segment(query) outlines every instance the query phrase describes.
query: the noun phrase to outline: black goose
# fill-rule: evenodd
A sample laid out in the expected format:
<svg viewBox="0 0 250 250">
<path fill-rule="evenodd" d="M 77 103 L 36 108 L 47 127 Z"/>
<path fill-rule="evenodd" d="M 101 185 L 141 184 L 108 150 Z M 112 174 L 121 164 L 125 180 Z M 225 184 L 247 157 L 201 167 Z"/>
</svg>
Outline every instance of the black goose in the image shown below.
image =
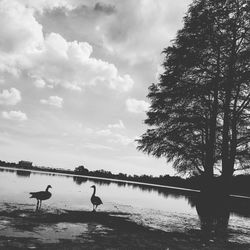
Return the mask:
<svg viewBox="0 0 250 250">
<path fill-rule="evenodd" d="M 50 187 L 51 188 L 52 188 L 51 185 L 48 185 L 45 191 L 35 192 L 30 192 L 31 196 L 30 198 L 36 198 L 37 200 L 37 205 L 36 210 L 38 210 L 39 206 L 39 201 L 40 203 L 40 207 L 41 209 L 42 200 L 46 200 L 50 198 L 52 194 L 48 191 Z"/>
<path fill-rule="evenodd" d="M 97 196 L 95 196 L 96 190 L 96 186 L 94 185 L 90 187 L 94 189 L 93 193 L 91 197 L 91 202 L 93 205 L 93 211 L 96 211 L 97 207 L 102 204 L 103 204 L 103 203 L 99 197 Z"/>
</svg>

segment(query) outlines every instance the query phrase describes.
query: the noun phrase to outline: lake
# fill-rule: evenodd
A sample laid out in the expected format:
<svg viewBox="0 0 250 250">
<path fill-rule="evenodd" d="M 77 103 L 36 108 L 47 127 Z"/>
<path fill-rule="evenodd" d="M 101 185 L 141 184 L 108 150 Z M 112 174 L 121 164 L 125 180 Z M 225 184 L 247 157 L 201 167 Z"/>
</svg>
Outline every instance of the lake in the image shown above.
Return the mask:
<svg viewBox="0 0 250 250">
<path fill-rule="evenodd" d="M 96 194 L 102 199 L 103 203 L 97 210 L 97 212 L 118 213 L 123 214 L 131 221 L 144 226 L 166 232 L 179 232 L 200 231 L 200 227 L 201 223 L 195 205 L 195 199 L 198 192 L 159 187 L 152 185 L 143 185 L 126 182 L 116 182 L 99 178 L 99 179 L 52 173 L 25 171 L 8 168 L 0 167 L 0 210 L 6 209 L 6 203 L 10 206 L 16 203 L 34 210 L 36 205 L 36 199 L 30 199 L 29 192 L 34 192 L 44 190 L 49 185 L 53 186 L 51 190 L 52 195 L 51 199 L 43 202 L 42 209 L 44 211 L 51 209 L 55 209 L 85 211 L 92 211 L 92 205 L 90 200 L 93 190 L 91 186 L 96 185 L 97 190 Z M 249 199 L 230 197 L 230 218 L 228 224 L 228 241 L 240 243 L 250 243 L 250 210 Z M 0 231 L 0 235 L 10 233 L 5 226 L 6 231 Z M 2 222 L 2 228 L 4 227 Z"/>
</svg>

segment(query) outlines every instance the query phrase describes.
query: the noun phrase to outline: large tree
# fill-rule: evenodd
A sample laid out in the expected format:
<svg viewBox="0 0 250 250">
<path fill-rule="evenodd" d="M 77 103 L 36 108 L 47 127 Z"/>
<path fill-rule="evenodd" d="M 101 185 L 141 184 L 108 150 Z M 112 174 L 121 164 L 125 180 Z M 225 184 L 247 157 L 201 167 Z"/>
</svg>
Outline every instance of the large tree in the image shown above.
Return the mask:
<svg viewBox="0 0 250 250">
<path fill-rule="evenodd" d="M 249 30 L 250 26 L 249 5 L 247 1 L 234 0 L 230 1 L 220 0 L 216 1 L 208 0 L 197 0 L 191 5 L 187 14 L 184 19 L 184 26 L 178 33 L 172 45 L 164 50 L 165 58 L 163 65 L 165 69 L 164 73 L 160 76 L 159 82 L 150 86 L 148 96 L 152 102 L 145 123 L 152 127 L 138 140 L 138 148 L 157 157 L 166 157 L 168 161 L 173 161 L 178 172 L 191 172 L 195 171 L 204 172 L 206 176 L 210 177 L 214 176 L 214 168 L 220 165 L 223 176 L 229 177 L 233 175 L 235 164 L 245 166 L 249 159 L 249 126 L 250 80 L 249 71 L 250 67 L 249 54 Z"/>
</svg>

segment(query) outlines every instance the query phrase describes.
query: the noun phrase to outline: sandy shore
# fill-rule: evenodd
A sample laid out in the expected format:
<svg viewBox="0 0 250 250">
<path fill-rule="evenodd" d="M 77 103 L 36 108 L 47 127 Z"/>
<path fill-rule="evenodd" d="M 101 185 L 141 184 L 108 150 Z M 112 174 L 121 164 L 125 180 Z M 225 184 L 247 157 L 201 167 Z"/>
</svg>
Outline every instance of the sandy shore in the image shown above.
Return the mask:
<svg viewBox="0 0 250 250">
<path fill-rule="evenodd" d="M 184 233 L 176 232 L 166 232 L 141 225 L 130 220 L 126 213 L 120 213 L 82 211 L 52 209 L 46 207 L 38 212 L 34 211 L 34 207 L 23 204 L 4 204 L 0 210 L 0 249 L 170 249 L 212 249 L 216 250 L 241 249 L 250 249 L 250 244 L 238 244 L 234 242 L 228 242 L 227 239 L 211 239 L 207 241 L 201 240 L 201 230 L 191 230 Z"/>
</svg>

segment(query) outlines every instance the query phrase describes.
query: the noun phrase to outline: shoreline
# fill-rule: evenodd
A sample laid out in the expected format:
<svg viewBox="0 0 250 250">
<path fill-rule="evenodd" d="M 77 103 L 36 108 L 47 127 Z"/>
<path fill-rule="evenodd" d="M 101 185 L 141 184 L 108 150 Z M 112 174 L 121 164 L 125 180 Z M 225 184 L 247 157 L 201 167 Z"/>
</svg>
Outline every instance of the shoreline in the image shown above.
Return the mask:
<svg viewBox="0 0 250 250">
<path fill-rule="evenodd" d="M 51 174 L 55 174 L 63 176 L 77 177 L 82 178 L 87 178 L 91 179 L 104 180 L 113 182 L 118 183 L 125 183 L 138 185 L 151 187 L 162 188 L 179 191 L 195 193 L 200 193 L 200 190 L 194 189 L 183 188 L 174 186 L 162 185 L 149 183 L 132 181 L 126 180 L 115 179 L 102 177 L 98 177 L 85 175 L 74 174 L 70 173 L 56 172 L 44 170 L 25 169 L 14 167 L 10 167 L 0 166 L 0 169 L 8 169 L 18 171 L 31 172 L 40 173 Z M 236 198 L 249 199 L 250 201 L 250 197 L 248 196 L 232 194 L 231 193 L 230 197 Z"/>
<path fill-rule="evenodd" d="M 148 186 L 164 188 L 178 190 L 190 192 L 194 192 L 199 193 L 200 191 L 200 190 L 184 188 L 172 186 L 155 184 L 152 183 L 140 182 L 125 180 L 109 178 L 104 177 L 100 177 L 85 175 L 75 174 L 59 172 L 56 172 L 44 170 L 43 170 L 23 169 L 15 167 L 6 167 L 0 166 L 0 168 L 18 170 L 28 172 L 43 173 L 48 174 L 53 173 L 51 174 L 56 174 L 64 176 L 69 176 L 74 177 L 87 178 L 92 179 L 105 180 L 115 182 L 127 183 L 140 185 L 144 185 Z M 249 198 L 250 198 L 250 197 L 246 197 Z"/>
<path fill-rule="evenodd" d="M 184 232 L 166 232 L 158 229 L 154 229 L 136 222 L 129 220 L 126 213 L 118 212 L 98 212 L 94 213 L 90 211 L 78 210 L 62 210 L 56 209 L 52 210 L 47 207 L 38 212 L 34 212 L 34 206 L 28 206 L 24 204 L 5 204 L 6 207 L 2 207 L 0 211 L 0 229 L 0 249 L 96 249 L 167 249 L 172 250 L 176 249 L 191 250 L 206 249 L 219 250 L 236 249 L 241 250 L 250 249 L 250 243 L 244 243 L 228 242 L 226 238 L 218 238 L 214 237 L 207 240 L 202 239 L 202 234 L 201 230 L 193 229 L 192 228 Z"/>
</svg>

